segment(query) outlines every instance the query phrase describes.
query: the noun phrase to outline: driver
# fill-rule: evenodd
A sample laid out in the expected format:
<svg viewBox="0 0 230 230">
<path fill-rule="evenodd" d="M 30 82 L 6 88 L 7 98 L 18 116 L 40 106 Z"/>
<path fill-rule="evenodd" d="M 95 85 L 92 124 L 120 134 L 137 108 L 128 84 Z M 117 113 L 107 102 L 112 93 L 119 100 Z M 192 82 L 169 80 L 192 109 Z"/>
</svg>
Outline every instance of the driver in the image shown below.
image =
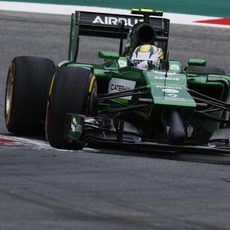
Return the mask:
<svg viewBox="0 0 230 230">
<path fill-rule="evenodd" d="M 134 51 L 131 57 L 131 63 L 133 63 L 134 67 L 142 70 L 157 69 L 159 69 L 160 65 L 160 59 L 164 58 L 163 57 L 163 54 L 162 49 L 152 45 L 146 44 L 144 45 L 138 46 Z"/>
</svg>

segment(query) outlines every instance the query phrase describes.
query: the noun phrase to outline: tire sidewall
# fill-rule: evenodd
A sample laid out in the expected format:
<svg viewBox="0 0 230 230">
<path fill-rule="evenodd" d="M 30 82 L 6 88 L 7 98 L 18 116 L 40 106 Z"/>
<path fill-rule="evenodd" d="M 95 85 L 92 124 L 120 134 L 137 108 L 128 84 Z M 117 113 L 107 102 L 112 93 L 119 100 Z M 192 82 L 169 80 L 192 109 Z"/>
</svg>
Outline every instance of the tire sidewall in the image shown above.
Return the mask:
<svg viewBox="0 0 230 230">
<path fill-rule="evenodd" d="M 65 122 L 66 113 L 72 113 L 86 115 L 91 111 L 89 108 L 91 95 L 90 88 L 93 83 L 93 90 L 96 83 L 91 70 L 83 68 L 70 67 L 60 67 L 57 71 L 53 78 L 50 89 L 49 98 L 47 104 L 46 127 L 46 136 L 49 142 L 52 146 L 56 148 L 73 149 L 80 149 L 84 146 L 82 142 L 70 143 L 64 138 L 65 130 Z M 92 83 L 92 79 L 94 82 Z"/>
</svg>

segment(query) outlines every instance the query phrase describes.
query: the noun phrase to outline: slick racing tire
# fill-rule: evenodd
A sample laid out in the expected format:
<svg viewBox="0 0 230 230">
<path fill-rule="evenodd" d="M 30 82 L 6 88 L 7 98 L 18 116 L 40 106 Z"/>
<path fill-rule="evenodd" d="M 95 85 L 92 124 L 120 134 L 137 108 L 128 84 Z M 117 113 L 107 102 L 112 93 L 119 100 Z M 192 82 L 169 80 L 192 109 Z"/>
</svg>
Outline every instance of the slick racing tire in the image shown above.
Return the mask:
<svg viewBox="0 0 230 230">
<path fill-rule="evenodd" d="M 197 73 L 209 74 L 220 75 L 226 75 L 224 70 L 220 68 L 211 66 L 189 66 L 187 70 L 188 73 L 196 74 Z"/>
<path fill-rule="evenodd" d="M 5 121 L 7 129 L 11 132 L 16 134 L 25 135 L 45 135 L 45 124 L 46 104 L 48 96 L 50 82 L 55 71 L 55 66 L 53 62 L 49 59 L 39 57 L 25 56 L 21 56 L 13 59 L 10 65 L 8 72 L 5 94 Z"/>
<path fill-rule="evenodd" d="M 82 68 L 70 67 L 60 67 L 57 71 L 53 78 L 50 88 L 50 92 L 49 99 L 47 103 L 46 126 L 46 136 L 48 141 L 52 147 L 64 149 L 74 149 L 76 150 L 84 148 L 84 143 L 81 141 L 70 142 L 64 138 L 65 130 L 65 121 L 66 113 L 72 113 L 84 115 L 88 115 L 92 114 L 93 102 L 96 96 L 96 79 L 92 74 L 91 70 Z"/>
</svg>

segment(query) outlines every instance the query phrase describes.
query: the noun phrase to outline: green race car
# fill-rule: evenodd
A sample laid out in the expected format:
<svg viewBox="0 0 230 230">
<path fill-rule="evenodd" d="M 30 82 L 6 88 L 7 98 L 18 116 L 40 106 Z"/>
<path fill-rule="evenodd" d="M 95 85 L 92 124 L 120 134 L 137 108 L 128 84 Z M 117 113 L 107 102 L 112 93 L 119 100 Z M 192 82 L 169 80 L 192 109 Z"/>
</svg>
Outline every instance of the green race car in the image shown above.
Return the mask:
<svg viewBox="0 0 230 230">
<path fill-rule="evenodd" d="M 62 62 L 56 66 L 51 60 L 39 57 L 23 56 L 14 58 L 9 68 L 6 87 L 5 102 L 5 119 L 8 130 L 13 133 L 23 135 L 45 135 L 49 143 L 55 148 L 74 149 L 81 149 L 87 145 L 151 150 L 156 151 L 221 152 L 230 152 L 229 144 L 230 132 L 229 126 L 230 98 L 229 89 L 230 79 L 221 68 L 206 66 L 206 60 L 198 59 L 189 59 L 188 66 L 184 66 L 178 61 L 168 59 L 168 44 L 170 20 L 162 17 L 163 12 L 144 9 L 132 9 L 132 15 L 124 15 L 84 12 L 75 12 L 71 17 L 71 24 L 68 61 Z M 79 63 L 77 59 L 80 35 L 100 37 L 115 38 L 121 40 L 117 52 L 99 51 L 98 56 L 106 61 L 102 64 Z"/>
</svg>

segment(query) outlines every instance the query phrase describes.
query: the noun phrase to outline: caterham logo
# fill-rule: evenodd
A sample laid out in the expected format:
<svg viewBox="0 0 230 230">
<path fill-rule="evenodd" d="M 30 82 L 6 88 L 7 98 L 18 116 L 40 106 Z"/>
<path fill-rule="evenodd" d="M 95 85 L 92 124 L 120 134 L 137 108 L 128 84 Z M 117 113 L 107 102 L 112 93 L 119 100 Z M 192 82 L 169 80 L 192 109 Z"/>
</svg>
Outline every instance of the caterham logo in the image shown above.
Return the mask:
<svg viewBox="0 0 230 230">
<path fill-rule="evenodd" d="M 121 79 L 116 78 L 112 78 L 109 83 L 108 93 L 116 93 L 125 91 L 134 89 L 135 87 L 136 82 L 131 80 Z M 126 96 L 128 97 L 122 97 L 128 100 L 131 100 L 131 96 Z"/>
<path fill-rule="evenodd" d="M 106 16 L 104 17 L 98 16 L 94 19 L 93 24 L 114 25 L 119 25 L 119 23 L 124 22 L 125 27 L 126 26 L 130 26 L 131 27 L 140 21 L 143 21 L 143 19 L 132 18 L 112 17 Z"/>
<path fill-rule="evenodd" d="M 117 84 L 111 84 L 111 91 L 115 91 L 120 92 L 122 91 L 131 90 L 131 87 Z"/>
</svg>

